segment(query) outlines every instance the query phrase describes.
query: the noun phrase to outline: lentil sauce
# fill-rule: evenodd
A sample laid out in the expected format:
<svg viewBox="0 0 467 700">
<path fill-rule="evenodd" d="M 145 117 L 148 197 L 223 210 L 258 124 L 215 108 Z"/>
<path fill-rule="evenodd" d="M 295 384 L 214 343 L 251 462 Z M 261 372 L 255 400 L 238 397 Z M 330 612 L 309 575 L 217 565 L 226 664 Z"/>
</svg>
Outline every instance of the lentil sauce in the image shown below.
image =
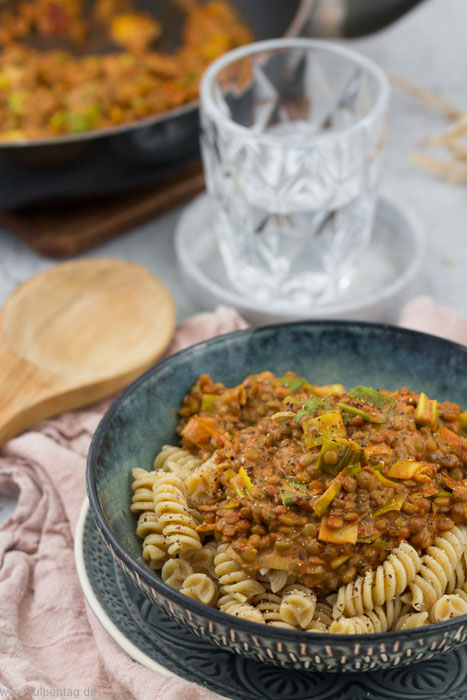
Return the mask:
<svg viewBox="0 0 467 700">
<path fill-rule="evenodd" d="M 280 378 L 268 371 L 247 377 L 239 386 L 230 389 L 202 374 L 183 401 L 178 429 L 184 448 L 205 460 L 214 454 L 217 473 L 214 489 L 198 507 L 205 517 L 198 529 L 228 545 L 228 554 L 250 574 L 256 575 L 265 569 L 284 569 L 322 597 L 362 574 L 377 567 L 402 540 L 411 543 L 419 553 L 427 549 L 438 535 L 467 519 L 467 415 L 456 403 L 432 400 L 405 387 L 393 392 L 361 387 L 349 392 L 341 385 L 315 386 L 290 371 Z"/>
<path fill-rule="evenodd" d="M 216 58 L 229 50 L 253 40 L 253 34 L 227 0 L 212 0 L 200 6 L 195 0 L 177 0 L 187 10 L 179 48 L 173 53 L 157 51 L 154 45 L 164 30 L 152 15 L 134 12 L 131 0 L 97 0 L 90 14 L 83 0 L 22 0 L 13 12 L 0 9 L 0 141 L 31 140 L 107 128 L 140 120 L 178 107 L 197 98 L 200 78 L 207 66 Z M 82 45 L 96 34 L 103 37 L 109 44 L 104 53 L 96 51 L 80 53 Z M 74 50 L 62 48 L 37 48 L 29 42 L 51 40 L 69 40 Z"/>
</svg>

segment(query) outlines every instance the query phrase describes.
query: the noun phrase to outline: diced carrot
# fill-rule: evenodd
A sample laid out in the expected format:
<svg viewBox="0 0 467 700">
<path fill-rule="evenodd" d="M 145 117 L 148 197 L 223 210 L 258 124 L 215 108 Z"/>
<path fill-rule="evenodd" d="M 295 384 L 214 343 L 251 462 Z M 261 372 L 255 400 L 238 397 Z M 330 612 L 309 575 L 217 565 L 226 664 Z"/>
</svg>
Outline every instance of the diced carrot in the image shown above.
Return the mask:
<svg viewBox="0 0 467 700">
<path fill-rule="evenodd" d="M 221 432 L 218 426 L 217 420 L 213 417 L 193 415 L 181 432 L 182 436 L 198 446 L 201 447 L 207 444 L 212 436 Z"/>
</svg>

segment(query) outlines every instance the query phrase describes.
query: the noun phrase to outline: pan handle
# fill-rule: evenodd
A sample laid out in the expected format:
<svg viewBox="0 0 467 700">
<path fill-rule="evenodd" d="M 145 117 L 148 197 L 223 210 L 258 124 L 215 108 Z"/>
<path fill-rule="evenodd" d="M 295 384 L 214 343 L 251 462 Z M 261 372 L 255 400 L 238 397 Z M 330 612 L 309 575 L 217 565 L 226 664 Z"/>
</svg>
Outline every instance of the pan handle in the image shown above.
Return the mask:
<svg viewBox="0 0 467 700">
<path fill-rule="evenodd" d="M 290 25 L 283 36 L 288 37 L 292 37 L 297 36 L 303 33 L 307 33 L 305 29 L 312 16 L 312 14 L 317 3 L 317 0 L 301 0 L 299 7 Z"/>
<path fill-rule="evenodd" d="M 335 37 L 359 37 L 377 31 L 392 23 L 419 4 L 422 0 L 367 0 L 311 0 L 308 10 L 308 20 L 304 25 L 306 34 L 310 36 Z"/>
</svg>

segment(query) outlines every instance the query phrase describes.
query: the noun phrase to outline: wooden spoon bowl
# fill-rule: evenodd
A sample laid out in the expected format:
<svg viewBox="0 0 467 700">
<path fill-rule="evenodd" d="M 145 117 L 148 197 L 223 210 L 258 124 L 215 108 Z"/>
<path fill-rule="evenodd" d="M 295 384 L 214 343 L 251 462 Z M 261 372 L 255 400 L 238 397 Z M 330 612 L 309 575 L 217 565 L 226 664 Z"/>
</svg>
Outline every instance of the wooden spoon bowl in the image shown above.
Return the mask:
<svg viewBox="0 0 467 700">
<path fill-rule="evenodd" d="M 162 282 L 138 265 L 121 260 L 100 258 L 67 262 L 40 273 L 18 287 L 9 297 L 0 314 L 0 445 L 40 419 L 94 402 L 122 388 L 153 364 L 162 354 L 171 340 L 175 324 L 175 307 L 172 297 Z"/>
</svg>

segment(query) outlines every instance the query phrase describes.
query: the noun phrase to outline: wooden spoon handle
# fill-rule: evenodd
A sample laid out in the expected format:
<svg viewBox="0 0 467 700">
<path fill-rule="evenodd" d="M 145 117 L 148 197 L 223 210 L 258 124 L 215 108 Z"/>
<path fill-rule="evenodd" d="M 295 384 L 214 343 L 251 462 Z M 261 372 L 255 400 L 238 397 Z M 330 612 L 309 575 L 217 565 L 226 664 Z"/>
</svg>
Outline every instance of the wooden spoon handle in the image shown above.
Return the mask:
<svg viewBox="0 0 467 700">
<path fill-rule="evenodd" d="M 46 415 L 44 408 L 51 396 L 50 385 L 50 376 L 25 361 L 9 348 L 0 332 L 0 445 Z"/>
</svg>

